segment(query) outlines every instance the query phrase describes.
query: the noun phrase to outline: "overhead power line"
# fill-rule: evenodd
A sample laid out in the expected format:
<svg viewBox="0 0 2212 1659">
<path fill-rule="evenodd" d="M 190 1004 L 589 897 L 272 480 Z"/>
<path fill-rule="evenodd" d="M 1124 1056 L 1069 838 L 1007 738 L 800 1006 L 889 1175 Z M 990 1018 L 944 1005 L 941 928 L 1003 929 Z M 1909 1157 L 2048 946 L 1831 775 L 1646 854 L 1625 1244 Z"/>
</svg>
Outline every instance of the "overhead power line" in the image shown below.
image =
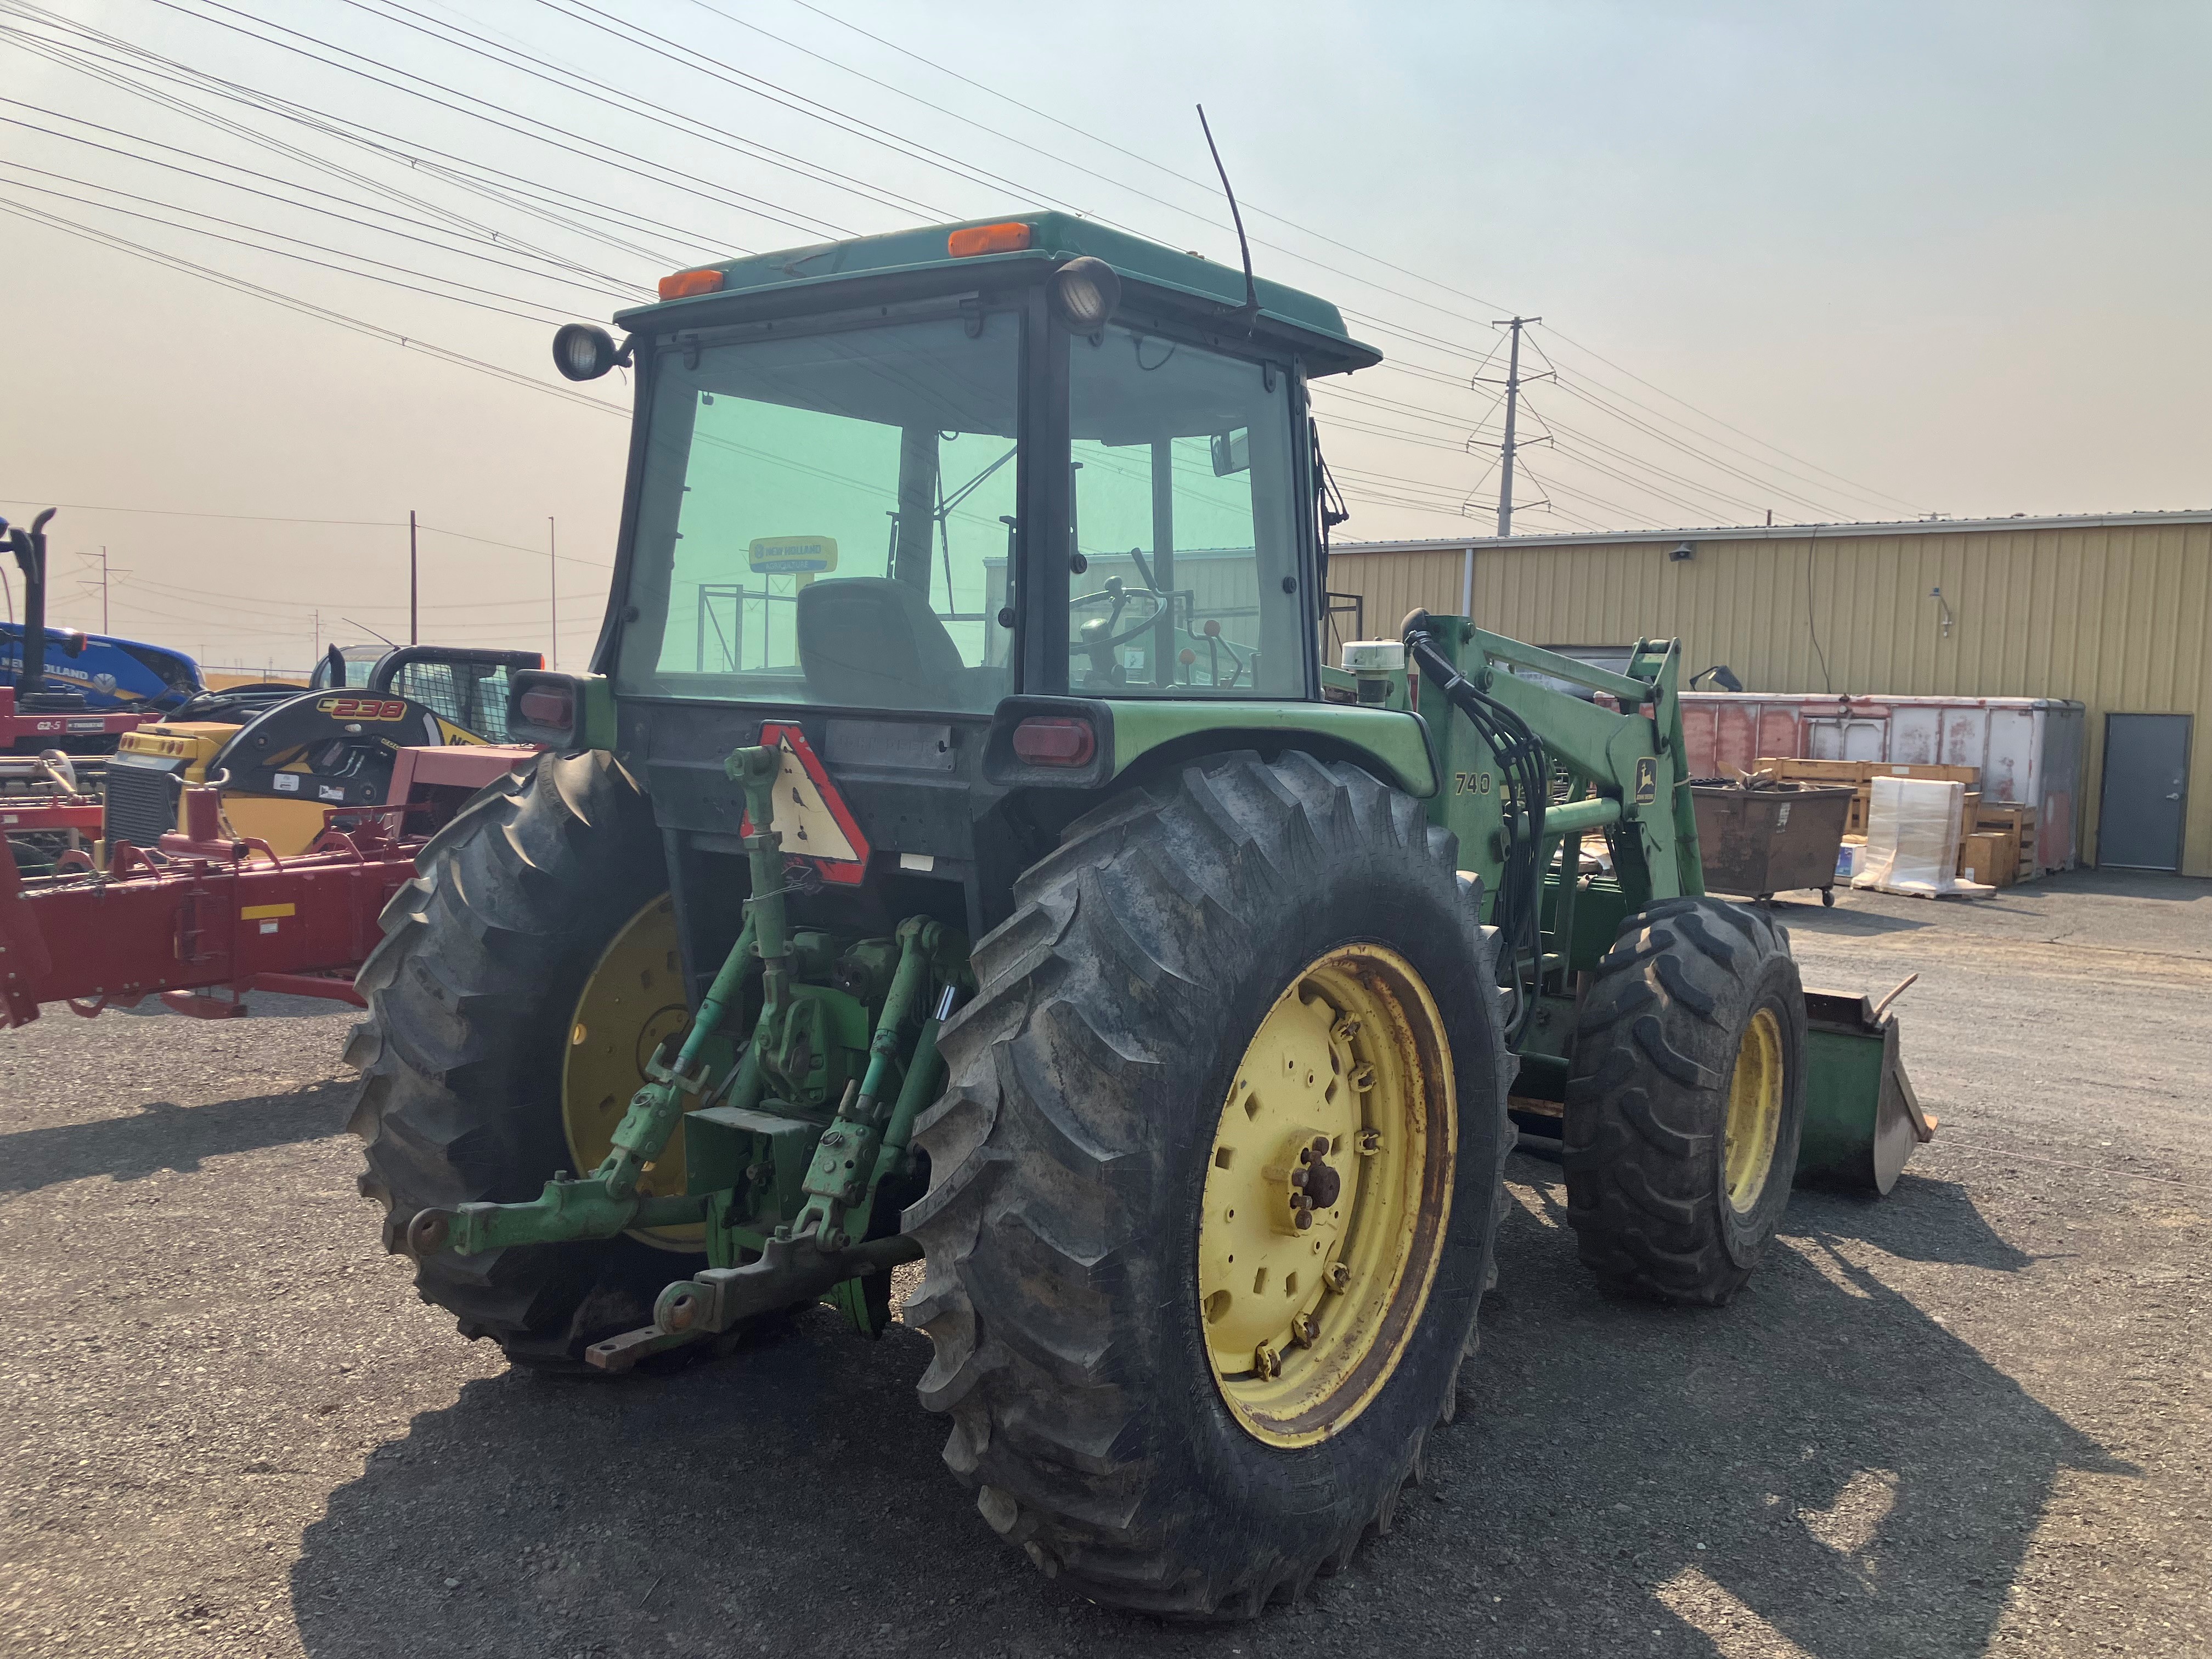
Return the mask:
<svg viewBox="0 0 2212 1659">
<path fill-rule="evenodd" d="M 568 129 L 520 112 L 410 71 L 392 68 L 391 73 L 447 95 L 440 98 L 414 87 L 292 44 L 193 10 L 172 0 L 147 0 L 151 3 L 277 48 L 522 137 L 532 138 L 586 159 L 654 182 L 665 182 L 669 175 L 683 178 L 698 191 L 716 192 L 734 199 L 725 204 L 817 237 L 825 228 L 834 236 L 850 235 L 850 230 L 826 219 L 758 198 Z M 376 60 L 304 31 L 236 10 L 215 0 L 201 0 L 203 4 L 251 21 L 270 29 L 365 64 L 375 64 Z M 793 171 L 780 153 L 739 140 L 750 157 Z M 607 154 L 597 156 L 578 145 L 592 146 Z M 848 179 L 846 182 L 864 190 L 864 182 Z M 608 156 L 621 157 L 621 161 L 610 161 Z M 595 101 L 612 103 L 603 96 Z"/>
<path fill-rule="evenodd" d="M 465 291 L 456 294 L 362 270 L 280 247 L 275 247 L 132 210 L 12 179 L 0 178 L 0 183 L 102 211 L 116 214 L 276 257 L 295 260 L 306 264 L 438 299 L 547 325 L 557 325 L 562 319 L 560 315 L 516 310 L 510 305 L 487 304 L 483 300 L 465 298 L 468 294 L 484 295 L 509 301 L 514 297 L 467 283 L 453 283 L 449 285 Z M 310 247 L 392 270 L 400 267 L 342 250 L 335 250 L 270 231 L 258 231 L 259 234 L 278 240 L 295 241 L 301 247 Z M 47 177 L 67 177 L 21 167 L 16 163 L 0 160 L 0 167 L 15 167 L 21 171 L 38 172 Z M 108 189 L 111 194 L 124 196 L 125 199 L 143 201 L 149 199 L 96 185 L 88 186 L 94 189 Z M 216 223 L 234 224 L 237 222 L 206 215 L 194 215 Z M 173 211 L 191 214 L 192 210 L 173 207 Z"/>
<path fill-rule="evenodd" d="M 1917 514 L 1923 509 L 1911 503 L 1856 483 L 1848 477 L 1774 445 L 1708 413 L 1640 376 L 1556 328 L 1547 325 L 1551 335 L 1658 394 L 1698 414 L 1700 417 L 1835 480 Z"/>
<path fill-rule="evenodd" d="M 1210 197 L 1215 186 L 1210 180 L 1193 176 L 1087 131 L 1023 100 L 1003 90 L 957 71 L 803 0 L 792 0 L 793 3 L 826 21 L 873 40 L 892 51 L 1019 109 L 1206 192 Z M 1454 295 L 1490 312 L 1506 308 L 1502 302 L 1484 299 L 1376 255 L 1368 249 L 1344 241 L 1261 207 L 1251 210 L 1326 244 Z M 1308 258 L 1264 242 L 1261 244 L 1297 258 Z M 1437 309 L 1432 301 L 1414 301 Z M 694 3 L 704 4 L 706 0 L 694 0 Z M 1218 220 L 1209 222 L 1223 228 Z"/>
<path fill-rule="evenodd" d="M 337 180 L 349 183 L 389 200 L 407 204 L 463 230 L 578 270 L 587 269 L 510 234 L 502 234 L 471 218 L 206 109 L 143 81 L 164 82 L 270 114 L 461 190 L 623 251 L 645 252 L 538 203 L 505 185 L 486 181 L 507 179 L 501 171 L 417 144 L 410 145 L 357 122 L 322 114 L 283 99 L 201 72 L 175 59 L 45 12 L 24 0 L 5 0 L 5 8 L 19 14 L 35 13 L 41 25 L 92 46 L 67 45 L 2 27 L 0 33 L 52 62 Z M 603 205 L 595 210 L 617 223 L 625 215 Z M 75 122 L 82 118 L 41 111 Z M 555 191 L 577 203 L 585 198 Z"/>
<path fill-rule="evenodd" d="M 150 0 L 167 9 L 517 134 L 550 148 L 621 170 L 639 174 L 640 170 L 610 158 L 626 157 L 652 170 L 641 174 L 672 189 L 722 208 L 752 212 L 751 209 L 732 201 L 727 187 L 669 167 L 648 157 L 504 106 L 428 76 L 402 70 L 302 30 L 239 10 L 238 7 L 221 3 L 221 0 L 204 0 L 208 9 L 253 24 L 251 28 L 175 3 L 174 0 Z M 591 27 L 921 165 L 939 168 L 969 184 L 1009 188 L 1030 196 L 1040 195 L 1006 176 L 780 85 L 769 79 L 650 31 L 641 30 L 585 0 L 538 0 L 539 4 L 556 15 Z M 743 136 L 623 90 L 599 83 L 579 72 L 537 56 L 522 48 L 490 40 L 488 37 L 442 19 L 434 19 L 401 0 L 383 0 L 381 4 L 370 4 L 368 0 L 344 0 L 344 3 L 364 14 L 416 33 L 436 43 L 531 76 L 563 90 L 692 140 L 738 148 L 769 165 L 776 164 L 757 153 L 767 148 Z M 105 49 L 129 56 L 131 75 L 155 74 L 173 79 L 201 94 L 235 100 L 257 111 L 292 121 L 301 121 L 314 131 L 342 142 L 362 144 L 386 162 L 416 167 L 421 164 L 411 159 L 414 154 L 441 155 L 426 149 L 415 141 L 377 134 L 375 142 L 365 139 L 359 134 L 374 131 L 342 118 L 307 110 L 268 94 L 206 74 L 98 31 L 86 29 L 42 9 L 27 3 L 9 3 L 6 8 L 18 15 L 33 15 L 75 38 L 99 43 Z M 498 175 L 504 182 L 495 187 L 483 177 L 469 176 L 460 171 L 478 165 L 447 155 L 433 175 L 441 182 L 487 193 L 486 198 L 508 210 L 532 213 L 574 234 L 594 235 L 604 240 L 608 239 L 593 227 L 597 223 L 628 228 L 605 204 L 510 174 Z M 1803 476 L 1763 456 L 1710 436 L 1664 411 L 1655 410 L 1625 393 L 1614 392 L 1623 404 L 1644 410 L 1654 420 L 1689 434 L 1693 442 L 1687 442 L 1657 430 L 1599 396 L 1576 391 L 1608 418 L 1620 421 L 1641 436 L 1670 445 L 1700 465 L 1738 477 L 1762 492 L 1781 499 L 1802 500 L 1817 511 L 1831 511 L 1824 506 L 1786 489 L 1774 489 L 1763 478 L 1706 453 L 1703 446 L 1711 445 L 1740 455 L 1753 466 L 1804 480 Z M 1459 431 L 1480 431 L 1492 412 L 1486 410 L 1471 425 L 1463 416 L 1349 388 L 1343 389 L 1345 407 L 1369 416 L 1364 421 L 1349 414 L 1338 419 L 1346 430 L 1432 449 L 1459 450 L 1460 445 L 1437 439 L 1402 426 L 1392 426 L 1387 417 L 1411 420 L 1419 425 Z M 1468 382 L 1465 374 L 1431 367 L 1419 359 L 1428 354 L 1439 354 L 1459 363 L 1475 365 L 1478 375 L 1494 353 L 1496 347 L 1465 346 L 1448 336 L 1358 312 L 1346 312 L 1367 325 L 1362 331 L 1369 330 L 1406 342 L 1416 349 L 1395 355 L 1388 367 L 1392 372 L 1439 386 L 1464 388 Z M 1577 465 L 1589 465 L 1656 499 L 1683 502 L 1666 482 L 1654 483 L 1651 480 L 1670 481 L 1676 488 L 1733 506 L 1747 505 L 1741 499 L 1632 454 L 1619 446 L 1583 432 L 1579 441 L 1595 454 L 1577 454 L 1571 458 Z M 835 65 L 863 81 L 897 93 L 909 100 L 1055 164 L 1069 167 L 1085 175 L 1207 222 L 1218 224 L 1200 210 L 1172 201 L 852 69 Z M 1444 317 L 1482 325 L 1477 318 L 1365 276 L 1358 276 L 1314 259 L 1310 256 L 1271 244 L 1261 243 L 1288 258 L 1328 270 L 1409 303 L 1422 306 Z M 1486 303 L 1449 285 L 1269 212 L 1266 216 L 1316 240 L 1348 251 L 1378 267 L 1396 270 L 1440 291 L 1460 295 L 1476 303 Z M 238 223 L 172 203 L 155 203 L 186 216 L 249 230 L 255 234 L 332 253 L 336 257 L 391 270 L 397 267 L 349 250 L 324 248 L 322 245 Z M 1548 331 L 1571 348 L 1629 377 L 1699 416 L 1759 444 L 1761 447 L 1796 460 L 1787 450 L 1750 437 L 1554 330 Z M 994 89 L 877 36 L 870 37 L 924 65 L 1003 100 L 1070 131 L 1082 131 Z M 180 103 L 168 95 L 113 79 L 114 64 L 100 76 L 141 95 L 154 95 L 197 118 L 214 120 L 225 130 L 236 132 L 249 142 L 268 143 L 261 134 Z M 447 221 L 453 219 L 450 210 L 403 192 L 393 192 L 389 186 L 349 171 L 343 175 L 355 187 L 373 190 L 388 199 L 404 200 L 404 205 Z M 432 228 L 422 222 L 411 220 L 408 215 L 356 202 L 314 188 L 262 174 L 265 180 L 405 223 L 413 223 L 417 229 Z M 832 183 L 823 173 L 849 184 L 863 182 L 787 151 L 773 152 L 792 164 L 784 170 L 796 172 L 817 184 Z M 834 63 L 806 48 L 700 0 L 694 1 L 709 13 L 824 63 Z M 154 199 L 64 173 L 49 173 L 43 169 L 24 169 L 131 201 L 153 202 Z M 1109 148 L 1177 179 L 1212 198 L 1212 185 L 1103 140 Z M 361 228 L 469 258 L 483 258 L 477 251 L 453 247 L 404 234 L 389 226 L 362 223 Z M 503 377 L 556 395 L 577 396 L 561 388 L 500 369 L 496 365 L 477 365 Z M 495 246 L 514 249 L 515 240 L 481 225 L 448 234 L 489 239 Z M 148 215 L 136 216 L 179 232 L 212 237 L 215 234 L 197 225 L 185 225 Z M 731 246 L 720 236 L 699 234 L 658 225 L 659 230 L 696 239 L 718 249 Z M 66 192 L 50 192 L 63 199 L 114 213 L 128 214 L 130 210 L 114 206 L 111 202 L 88 203 Z M 288 153 L 296 164 L 328 168 L 321 159 L 285 145 L 280 153 Z M 234 287 L 244 282 L 209 268 L 182 260 L 183 266 L 194 266 L 196 272 Z M 447 287 L 470 289 L 471 286 L 406 267 L 410 274 Z M 563 208 L 557 216 L 545 211 L 545 203 L 556 194 L 580 205 Z M 246 241 L 239 245 L 281 257 L 301 258 L 284 249 Z M 396 331 L 377 331 L 374 325 L 365 325 L 404 345 L 424 348 Z M 896 193 L 877 187 L 868 199 L 893 206 Z M 911 197 L 896 197 L 902 202 L 942 216 L 944 211 Z M 93 233 L 122 252 L 136 248 L 109 233 Z M 343 266 L 330 268 L 362 278 L 391 282 L 373 273 Z M 538 303 L 486 289 L 471 290 L 523 305 Z M 161 261 L 181 259 L 161 250 L 137 248 L 140 254 Z M 487 261 L 522 274 L 541 274 L 507 261 Z M 349 216 L 317 209 L 311 204 L 288 202 L 287 204 L 328 213 L 331 217 L 348 220 Z M 1816 464 L 1802 463 L 1849 486 L 1850 481 Z M 1421 487 L 1447 496 L 1456 493 L 1456 487 L 1447 484 Z M 261 289 L 258 284 L 244 283 L 241 291 L 253 291 L 265 298 L 279 291 Z M 1634 469 L 1648 477 L 1608 471 L 1609 463 Z M 44 220 L 55 228 L 65 228 L 71 222 L 43 214 Z M 630 210 L 622 210 L 624 220 L 652 224 Z M 621 412 L 616 406 L 589 397 L 576 399 Z M 812 215 L 816 223 L 845 234 L 844 228 Z M 89 73 L 101 73 L 98 68 L 71 60 L 71 65 Z M 251 173 L 228 162 L 209 160 L 208 164 Z M 520 195 L 545 192 L 534 203 L 515 199 Z M 434 297 L 459 300 L 460 303 L 474 303 L 466 300 L 459 300 L 458 295 L 435 291 Z M 855 32 L 868 33 L 844 22 L 841 19 L 828 19 Z M 155 165 L 172 165 L 143 156 L 132 157 Z M 319 315 L 343 317 L 345 314 L 328 313 L 325 308 L 314 307 Z M 528 257 L 556 259 L 560 257 L 532 252 Z M 238 189 L 234 180 L 208 179 Z M 445 94 L 442 98 L 420 90 L 428 87 Z M 18 189 L 38 190 L 40 187 L 17 182 Z M 309 42 L 319 50 L 309 50 L 295 43 Z M 659 42 L 658 47 L 639 39 L 643 33 L 652 42 Z M 573 283 L 573 278 L 555 276 L 553 280 Z M 356 64 L 372 64 L 373 70 L 356 67 Z M 1042 201 L 1059 199 L 1044 194 Z M 252 194 L 267 196 L 269 192 L 254 191 Z M 430 349 L 432 355 L 441 355 L 438 349 Z M 460 354 L 444 354 L 452 358 L 459 358 Z M 281 296 L 278 302 L 298 295 Z M 399 287 L 413 287 L 415 284 L 396 283 Z M 352 324 L 361 325 L 362 319 L 351 319 Z M 81 234 L 90 228 L 76 227 Z M 322 264 L 312 259 L 304 261 L 311 264 Z M 285 34 L 289 40 L 273 38 Z M 277 196 L 269 199 L 287 201 Z M 27 207 L 27 204 L 15 204 L 15 206 Z M 485 309 L 500 310 L 495 305 Z M 587 286 L 582 283 L 572 283 L 579 287 Z"/>
<path fill-rule="evenodd" d="M 538 380 L 514 371 L 250 282 L 46 211 L 28 204 L 0 202 L 1 212 L 104 245 L 374 338 L 569 402 L 622 417 L 629 414 L 621 406 Z"/>
<path fill-rule="evenodd" d="M 495 258 L 477 248 L 461 246 L 400 231 L 313 204 L 294 201 L 285 197 L 149 156 L 135 155 L 130 152 L 1 115 L 0 122 L 89 147 L 145 165 L 167 169 L 300 210 L 318 214 L 402 240 L 491 264 L 524 275 L 543 278 L 584 290 L 620 299 L 635 301 L 648 292 L 640 285 L 622 284 L 613 278 L 596 278 L 590 282 L 580 282 L 544 269 Z M 170 207 L 173 211 L 193 212 L 178 204 L 130 194 L 109 185 L 70 175 L 33 167 L 21 162 L 7 161 L 1 163 L 27 172 L 36 173 L 89 188 L 124 196 L 127 198 Z M 276 234 L 254 226 L 238 226 L 269 234 Z M 235 224 L 232 220 L 213 219 L 214 223 Z M 332 195 L 330 199 L 344 200 Z M 349 254 L 346 257 L 366 257 Z M 295 185 L 291 188 L 305 188 Z"/>
<path fill-rule="evenodd" d="M 635 155 L 564 129 L 507 111 L 502 107 L 402 70 L 393 71 L 451 95 L 478 104 L 496 113 L 488 114 L 349 64 L 323 57 L 284 40 L 275 40 L 215 17 L 207 16 L 173 3 L 172 0 L 149 0 L 149 3 L 162 6 L 206 24 L 226 30 L 411 97 L 436 106 L 652 183 L 668 184 L 673 177 L 690 181 L 680 188 L 720 205 L 777 222 L 810 235 L 820 235 L 817 227 L 830 225 L 828 221 L 816 219 L 812 226 L 801 223 L 799 218 L 760 198 Z M 253 101 L 282 102 L 247 88 L 188 70 L 196 84 L 212 82 Z M 112 37 L 101 36 L 114 50 L 140 58 L 159 59 L 160 55 L 148 52 Z M 280 24 L 268 23 L 264 26 L 307 40 L 317 39 Z M 331 45 L 330 50 L 358 58 L 362 56 Z M 607 155 L 595 155 L 580 145 L 595 145 Z M 832 234 L 848 234 L 830 225 Z M 527 130 L 532 125 L 544 130 L 536 133 Z M 497 116 L 512 116 L 510 120 L 498 119 Z M 20 7 L 24 0 L 14 0 Z M 516 125 L 518 120 L 529 125 Z"/>
</svg>

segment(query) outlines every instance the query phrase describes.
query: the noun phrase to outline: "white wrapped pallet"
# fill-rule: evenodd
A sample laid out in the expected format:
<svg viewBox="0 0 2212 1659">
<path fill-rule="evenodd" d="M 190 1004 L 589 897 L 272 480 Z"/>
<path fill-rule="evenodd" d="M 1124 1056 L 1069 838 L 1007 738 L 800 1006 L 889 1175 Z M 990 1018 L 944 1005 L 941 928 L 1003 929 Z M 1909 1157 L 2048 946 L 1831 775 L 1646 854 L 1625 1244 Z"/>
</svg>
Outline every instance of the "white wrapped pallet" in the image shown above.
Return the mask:
<svg viewBox="0 0 2212 1659">
<path fill-rule="evenodd" d="M 1871 781 L 1866 847 L 1859 873 L 1853 878 L 1852 887 L 1925 896 L 1949 894 L 1986 897 L 1995 888 L 1957 878 L 1964 792 L 1963 783 L 1879 775 Z"/>
</svg>

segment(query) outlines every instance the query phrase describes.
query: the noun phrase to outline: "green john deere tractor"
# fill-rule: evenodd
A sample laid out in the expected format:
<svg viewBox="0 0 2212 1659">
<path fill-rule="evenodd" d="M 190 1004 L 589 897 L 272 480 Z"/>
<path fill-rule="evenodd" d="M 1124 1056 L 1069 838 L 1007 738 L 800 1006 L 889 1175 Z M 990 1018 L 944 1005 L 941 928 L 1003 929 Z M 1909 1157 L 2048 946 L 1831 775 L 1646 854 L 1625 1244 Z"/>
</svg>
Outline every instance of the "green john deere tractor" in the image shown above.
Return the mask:
<svg viewBox="0 0 2212 1659">
<path fill-rule="evenodd" d="M 1614 674 L 1425 614 L 1329 667 L 1319 655 L 1329 521 L 1307 381 L 1376 363 L 1328 303 L 1085 222 L 1044 215 L 878 236 L 678 273 L 611 335 L 572 324 L 555 348 L 572 379 L 634 364 L 638 394 L 613 595 L 590 675 L 516 674 L 510 730 L 550 748 L 536 769 L 481 794 L 430 843 L 360 978 L 371 1007 L 349 1054 L 366 1075 L 356 1121 L 391 1248 L 416 1259 L 421 1293 L 520 1362 L 619 1370 L 684 1350 L 715 1352 L 781 1311 L 826 1300 L 872 1336 L 887 1327 L 894 1267 L 925 1263 L 902 1314 L 935 1344 L 921 1403 L 951 1419 L 945 1460 L 1000 1534 L 1097 1600 L 1169 1613 L 1245 1615 L 1335 1568 L 1391 1511 L 1474 1346 L 1516 1111 L 1559 1140 L 1583 1257 L 1607 1285 L 1691 1302 L 1724 1302 L 1751 1273 L 1789 1195 L 1807 1095 L 1807 1009 L 1784 934 L 1757 911 L 1705 898 L 1683 769 L 1674 645 L 1648 641 Z"/>
</svg>

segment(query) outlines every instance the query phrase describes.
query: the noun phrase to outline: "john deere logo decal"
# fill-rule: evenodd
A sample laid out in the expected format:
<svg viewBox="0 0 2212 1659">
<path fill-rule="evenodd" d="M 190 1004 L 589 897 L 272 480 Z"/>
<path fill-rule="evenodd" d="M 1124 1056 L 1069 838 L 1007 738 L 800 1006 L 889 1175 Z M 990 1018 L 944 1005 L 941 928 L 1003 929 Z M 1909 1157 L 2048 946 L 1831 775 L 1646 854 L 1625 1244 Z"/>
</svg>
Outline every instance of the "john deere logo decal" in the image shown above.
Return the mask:
<svg viewBox="0 0 2212 1659">
<path fill-rule="evenodd" d="M 1645 757 L 1637 759 L 1635 774 L 1634 802 L 1640 806 L 1656 804 L 1657 789 L 1656 758 Z"/>
</svg>

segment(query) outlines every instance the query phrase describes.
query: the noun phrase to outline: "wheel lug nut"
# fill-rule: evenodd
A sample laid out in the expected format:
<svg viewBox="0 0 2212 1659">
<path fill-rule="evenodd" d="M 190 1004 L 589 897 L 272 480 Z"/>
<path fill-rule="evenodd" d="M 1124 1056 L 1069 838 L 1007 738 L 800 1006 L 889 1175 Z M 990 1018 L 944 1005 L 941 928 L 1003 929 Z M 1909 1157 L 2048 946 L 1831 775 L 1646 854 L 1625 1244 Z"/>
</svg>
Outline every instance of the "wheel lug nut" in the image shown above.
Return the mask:
<svg viewBox="0 0 2212 1659">
<path fill-rule="evenodd" d="M 1295 1224 L 1299 1231 L 1310 1230 L 1313 1224 L 1313 1215 L 1310 1209 L 1303 1207 L 1295 1212 Z"/>
<path fill-rule="evenodd" d="M 1315 1322 L 1309 1316 L 1300 1315 L 1294 1317 L 1291 1322 L 1291 1329 L 1293 1343 L 1301 1347 L 1311 1347 L 1319 1334 Z"/>
<path fill-rule="evenodd" d="M 1303 1189 L 1308 1182 L 1308 1171 L 1303 1167 L 1291 1172 L 1289 1178 L 1291 1186 L 1294 1188 Z"/>
<path fill-rule="evenodd" d="M 1270 1379 L 1279 1376 L 1281 1370 L 1281 1357 L 1272 1346 L 1263 1342 L 1256 1346 L 1254 1356 L 1253 1370 L 1255 1376 L 1263 1379 Z"/>
<path fill-rule="evenodd" d="M 1347 1265 L 1340 1261 L 1329 1264 L 1324 1273 L 1324 1287 L 1331 1292 L 1342 1293 L 1349 1287 L 1351 1274 Z"/>
<path fill-rule="evenodd" d="M 1368 1129 L 1361 1132 L 1358 1140 L 1358 1151 L 1362 1157 L 1377 1155 L 1382 1149 L 1382 1140 L 1378 1130 Z"/>
</svg>

